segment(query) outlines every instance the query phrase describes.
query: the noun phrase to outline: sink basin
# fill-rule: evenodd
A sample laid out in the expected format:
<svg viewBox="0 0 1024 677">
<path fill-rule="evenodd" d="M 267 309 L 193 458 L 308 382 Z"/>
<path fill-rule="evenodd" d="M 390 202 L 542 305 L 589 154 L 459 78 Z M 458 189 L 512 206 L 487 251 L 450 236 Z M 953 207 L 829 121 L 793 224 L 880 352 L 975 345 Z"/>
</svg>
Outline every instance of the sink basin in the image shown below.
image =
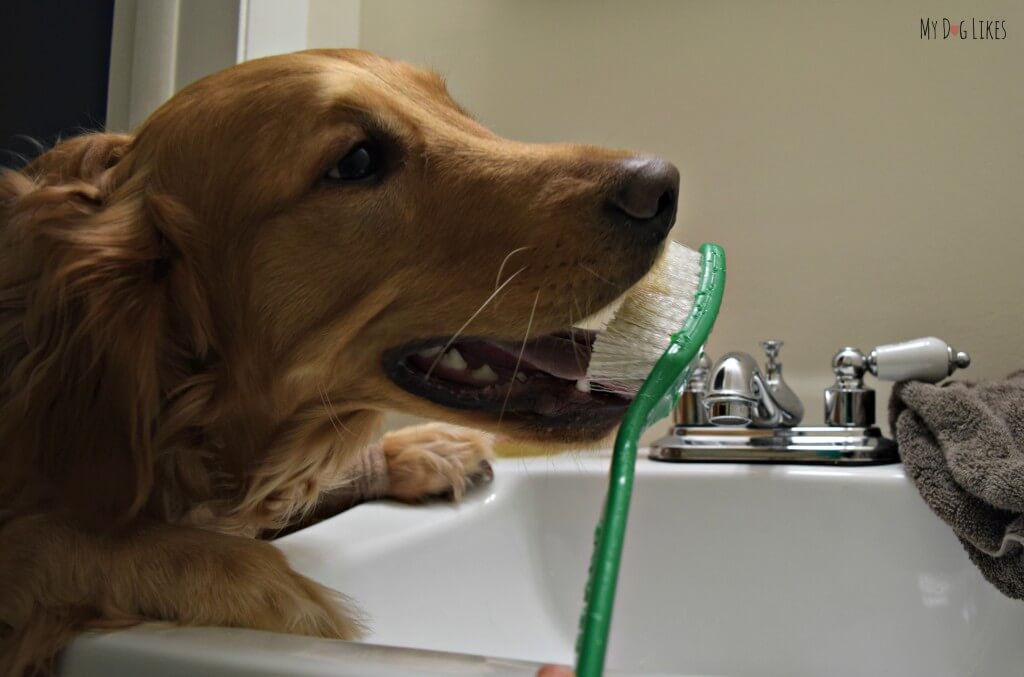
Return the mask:
<svg viewBox="0 0 1024 677">
<path fill-rule="evenodd" d="M 831 676 L 864 675 L 939 676 L 1019 674 L 1024 661 L 1024 604 L 1003 597 L 981 577 L 950 530 L 928 511 L 899 465 L 846 468 L 725 464 L 666 464 L 640 460 L 608 657 L 608 668 L 621 674 Z M 408 506 L 386 502 L 365 505 L 277 541 L 296 569 L 353 597 L 371 620 L 369 643 L 404 648 L 403 660 L 446 654 L 417 654 L 409 649 L 570 664 L 593 534 L 606 486 L 607 453 L 576 454 L 544 458 L 502 460 L 496 464 L 494 483 L 471 493 L 461 505 Z M 115 666 L 130 646 L 141 661 L 138 636 L 154 646 L 201 647 L 204 658 L 190 658 L 190 674 L 221 674 L 208 657 L 239 651 L 236 639 L 261 633 L 204 629 L 140 630 L 78 639 L 66 654 L 63 673 L 86 675 L 96 665 Z M 301 674 L 345 674 L 345 643 L 271 635 L 282 646 L 251 639 L 252 651 L 316 657 L 334 671 Z M 531 674 L 529 664 L 474 659 L 452 674 Z M 375 661 L 370 647 L 356 644 L 365 660 Z M 174 660 L 175 652 L 164 649 L 159 660 Z M 351 674 L 404 674 L 399 671 Z"/>
</svg>

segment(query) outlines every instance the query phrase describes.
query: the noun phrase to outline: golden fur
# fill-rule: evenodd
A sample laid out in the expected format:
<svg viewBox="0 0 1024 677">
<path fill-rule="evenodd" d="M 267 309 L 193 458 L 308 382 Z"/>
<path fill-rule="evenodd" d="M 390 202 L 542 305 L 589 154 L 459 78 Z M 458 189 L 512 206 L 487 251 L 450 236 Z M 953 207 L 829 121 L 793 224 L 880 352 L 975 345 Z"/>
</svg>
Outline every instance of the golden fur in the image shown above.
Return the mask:
<svg viewBox="0 0 1024 677">
<path fill-rule="evenodd" d="M 412 502 L 446 490 L 456 494 L 485 470 L 491 442 L 485 434 L 438 424 L 392 433 L 374 445 L 382 411 L 392 409 L 538 439 L 580 439 L 605 433 L 582 426 L 550 432 L 519 421 L 441 407 L 398 388 L 380 371 L 381 352 L 412 339 L 455 334 L 501 279 L 518 274 L 469 327 L 474 334 L 513 338 L 555 330 L 613 300 L 649 268 L 657 251 L 624 254 L 618 242 L 593 230 L 589 215 L 612 181 L 623 153 L 590 147 L 518 144 L 490 133 L 453 103 L 437 75 L 358 51 L 313 51 L 249 62 L 192 84 L 154 113 L 133 136 L 98 133 L 64 141 L 20 171 L 0 178 L 0 674 L 46 671 L 60 647 L 79 629 L 119 627 L 152 618 L 186 624 L 237 626 L 342 638 L 359 636 L 359 619 L 338 595 L 292 571 L 274 546 L 253 537 L 293 524 L 357 483 L 360 462 L 368 478 L 358 497 L 391 496 Z M 371 189 L 324 186 L 321 177 L 370 128 L 384 131 L 400 150 L 387 181 Z"/>
</svg>

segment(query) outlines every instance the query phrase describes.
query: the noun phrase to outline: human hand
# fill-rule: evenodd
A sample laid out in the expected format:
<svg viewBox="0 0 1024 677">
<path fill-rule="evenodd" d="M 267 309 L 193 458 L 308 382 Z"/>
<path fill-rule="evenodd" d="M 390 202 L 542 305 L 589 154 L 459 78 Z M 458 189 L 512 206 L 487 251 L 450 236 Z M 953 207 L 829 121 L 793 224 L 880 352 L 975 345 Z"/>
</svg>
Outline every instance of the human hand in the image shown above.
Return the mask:
<svg viewBox="0 0 1024 677">
<path fill-rule="evenodd" d="M 574 677 L 574 674 L 571 668 L 565 666 L 545 665 L 537 672 L 537 677 Z"/>
</svg>

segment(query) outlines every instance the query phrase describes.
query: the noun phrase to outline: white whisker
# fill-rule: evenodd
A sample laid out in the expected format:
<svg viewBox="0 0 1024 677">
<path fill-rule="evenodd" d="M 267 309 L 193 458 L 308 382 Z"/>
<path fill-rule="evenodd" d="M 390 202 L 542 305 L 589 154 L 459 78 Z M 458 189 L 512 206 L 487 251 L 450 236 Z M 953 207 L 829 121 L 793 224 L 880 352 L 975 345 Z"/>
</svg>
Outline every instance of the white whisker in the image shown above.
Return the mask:
<svg viewBox="0 0 1024 677">
<path fill-rule="evenodd" d="M 605 283 L 611 286 L 617 286 L 594 271 L 581 263 L 578 263 L 579 267 L 590 274 L 594 277 L 600 281 Z"/>
<path fill-rule="evenodd" d="M 578 368 L 582 370 L 587 362 L 589 364 L 589 358 L 582 360 L 579 347 L 576 340 L 575 327 L 575 321 L 573 315 L 572 308 L 570 305 L 569 310 L 569 331 L 573 349 L 574 359 Z M 575 292 L 573 289 L 573 297 L 575 300 Z"/>
<path fill-rule="evenodd" d="M 573 303 L 579 316 L 580 322 L 588 317 L 583 311 L 579 303 L 578 298 L 575 293 L 575 288 L 573 291 Z"/>
<path fill-rule="evenodd" d="M 344 438 L 342 430 L 351 435 L 352 433 L 337 416 L 333 409 L 333 405 L 323 386 L 318 384 L 318 389 L 321 400 L 328 415 L 328 417 L 340 438 Z"/>
<path fill-rule="evenodd" d="M 426 373 L 426 377 L 429 378 L 432 372 L 451 345 L 465 329 L 484 309 L 514 278 L 528 268 L 524 266 L 514 273 L 499 286 L 492 293 L 458 330 L 448 341 L 435 358 Z"/>
<path fill-rule="evenodd" d="M 495 287 L 498 287 L 500 283 L 502 273 L 506 264 L 512 256 L 518 253 L 533 248 L 528 246 L 520 247 L 509 252 L 505 257 L 499 267 L 496 277 Z"/>
<path fill-rule="evenodd" d="M 518 355 L 511 380 L 499 415 L 498 422 L 500 425 L 514 386 L 516 382 L 516 375 L 518 372 L 532 326 L 532 322 L 539 299 L 539 292 L 538 290 L 532 307 L 522 345 Z"/>
</svg>

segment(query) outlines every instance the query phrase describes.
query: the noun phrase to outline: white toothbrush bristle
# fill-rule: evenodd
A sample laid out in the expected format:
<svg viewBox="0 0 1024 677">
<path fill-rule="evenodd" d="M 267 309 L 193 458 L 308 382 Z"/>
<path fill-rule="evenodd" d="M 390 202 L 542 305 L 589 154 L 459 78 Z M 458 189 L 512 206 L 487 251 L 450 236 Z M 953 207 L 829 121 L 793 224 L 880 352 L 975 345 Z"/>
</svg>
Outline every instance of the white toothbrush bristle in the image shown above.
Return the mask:
<svg viewBox="0 0 1024 677">
<path fill-rule="evenodd" d="M 648 274 L 627 293 L 610 323 L 597 336 L 586 377 L 595 390 L 621 390 L 635 392 L 647 377 L 654 365 L 667 348 L 672 334 L 678 332 L 692 309 L 701 274 L 701 254 L 673 242 Z"/>
</svg>

